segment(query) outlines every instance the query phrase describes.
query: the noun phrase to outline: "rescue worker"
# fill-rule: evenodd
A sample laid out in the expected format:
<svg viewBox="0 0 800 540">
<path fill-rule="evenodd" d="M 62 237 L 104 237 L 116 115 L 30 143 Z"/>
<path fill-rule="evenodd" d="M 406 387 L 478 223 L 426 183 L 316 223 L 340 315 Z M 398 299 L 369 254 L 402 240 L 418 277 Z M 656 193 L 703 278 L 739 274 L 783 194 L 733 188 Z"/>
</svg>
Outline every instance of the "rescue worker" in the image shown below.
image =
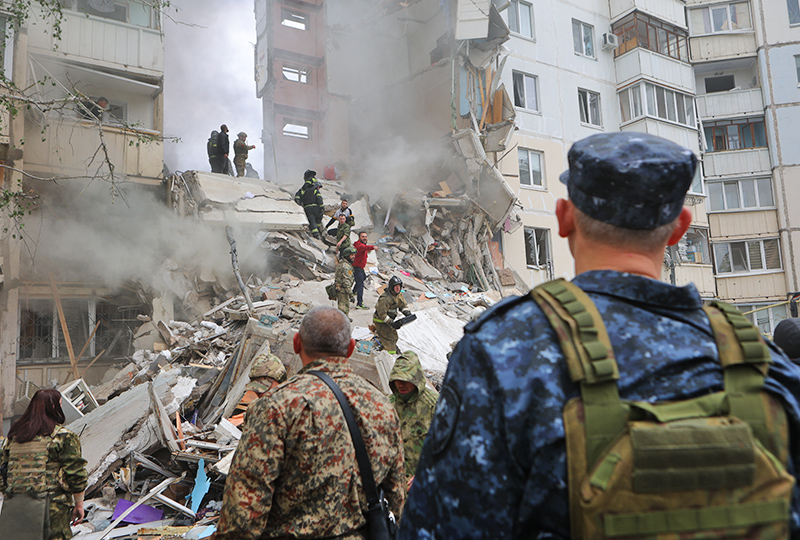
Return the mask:
<svg viewBox="0 0 800 540">
<path fill-rule="evenodd" d="M 395 320 L 399 310 L 405 316 L 411 315 L 411 311 L 407 306 L 405 299 L 401 293 L 402 285 L 402 281 L 396 276 L 392 276 L 385 291 L 378 299 L 373 317 L 373 322 L 375 326 L 375 331 L 381 344 L 385 350 L 391 354 L 395 354 L 397 345 L 398 335 L 397 330 L 400 326 Z"/>
<path fill-rule="evenodd" d="M 329 236 L 337 236 L 337 229 L 331 228 L 331 225 L 339 222 L 339 215 L 344 214 L 347 218 L 347 222 L 352 228 L 354 225 L 354 217 L 352 211 L 349 207 L 348 199 L 344 196 L 341 197 L 340 207 L 334 213 L 325 227 L 327 230 Z"/>
<path fill-rule="evenodd" d="M 351 290 L 354 282 L 354 275 L 353 262 L 356 251 L 353 247 L 347 247 L 340 252 L 339 261 L 335 269 L 335 276 L 334 283 L 337 299 L 337 305 L 339 310 L 349 316 Z"/>
<path fill-rule="evenodd" d="M 65 418 L 61 405 L 61 393 L 55 389 L 41 389 L 36 391 L 21 418 L 11 426 L 6 440 L 0 452 L 0 470 L 5 469 L 5 474 L 0 474 L 0 490 L 6 495 L 3 512 L 0 516 L 0 534 L 1 538 L 41 537 L 45 527 L 45 512 L 36 510 L 37 500 L 49 500 L 49 536 L 49 540 L 63 540 L 71 538 L 70 522 L 78 523 L 84 519 L 84 492 L 87 486 L 86 460 L 82 458 L 80 440 L 77 435 L 60 425 L 64 423 Z"/>
<path fill-rule="evenodd" d="M 340 214 L 339 218 L 339 225 L 337 231 L 337 241 L 336 246 L 339 252 L 339 253 L 348 248 L 352 247 L 350 237 L 351 228 L 348 222 L 345 214 Z"/>
<path fill-rule="evenodd" d="M 229 159 L 230 145 L 228 133 L 229 130 L 226 124 L 221 124 L 218 136 L 218 146 L 222 168 L 220 172 L 223 174 L 228 174 L 232 175 L 232 171 L 230 169 L 230 161 Z"/>
<path fill-rule="evenodd" d="M 353 263 L 355 280 L 354 291 L 356 295 L 356 309 L 370 309 L 363 304 L 363 295 L 365 278 L 366 278 L 365 268 L 369 251 L 375 250 L 376 246 L 367 244 L 367 240 L 368 236 L 366 232 L 360 232 L 358 240 L 352 245 L 356 250 L 356 255 Z"/>
<path fill-rule="evenodd" d="M 617 458 L 629 465 L 632 458 L 612 452 L 589 482 L 586 470 L 574 464 L 589 452 L 567 454 L 568 436 L 586 437 L 584 428 L 567 432 L 565 407 L 572 398 L 581 396 L 587 385 L 576 383 L 577 359 L 599 358 L 609 350 L 596 337 L 599 348 L 565 352 L 560 343 L 570 331 L 550 323 L 561 314 L 543 309 L 531 294 L 502 300 L 464 328 L 464 336 L 451 356 L 428 439 L 425 443 L 400 527 L 399 539 L 468 538 L 472 539 L 587 538 L 580 531 L 572 537 L 571 521 L 596 500 L 594 493 L 603 493 Z M 652 134 L 634 132 L 596 134 L 575 143 L 568 153 L 569 170 L 560 176 L 570 198 L 557 200 L 556 211 L 560 237 L 566 238 L 576 266 L 572 283 L 587 296 L 606 330 L 614 364 L 606 357 L 589 376 L 608 381 L 597 401 L 657 403 L 677 402 L 717 392 L 728 385 L 729 372 L 724 375 L 715 330 L 694 284 L 677 287 L 661 281 L 665 248 L 678 243 L 692 223 L 692 211 L 683 204 L 697 167 L 697 157 L 689 150 Z M 744 515 L 734 507 L 740 499 L 713 492 L 701 474 L 708 469 L 697 467 L 697 474 L 684 476 L 697 482 L 685 492 L 697 501 L 706 487 L 709 508 L 699 507 L 707 516 L 706 529 L 695 534 L 702 518 L 684 520 L 692 511 L 646 513 L 641 506 L 650 501 L 681 504 L 680 492 L 621 497 L 631 505 L 627 513 L 626 532 L 615 531 L 611 520 L 598 525 L 596 539 L 616 534 L 631 538 L 704 538 L 760 537 L 763 532 L 757 525 L 734 534 L 728 527 Z M 786 416 L 771 412 L 766 422 L 787 422 L 790 439 L 800 435 L 800 371 L 773 344 L 761 342 L 757 332 L 747 332 L 759 358 L 772 358 L 767 371 L 739 364 L 749 390 L 766 371 L 765 387 L 776 409 L 784 408 Z M 800 537 L 800 491 L 771 522 L 794 538 Z M 581 412 L 592 408 L 593 417 L 583 416 L 586 427 L 591 421 L 595 435 L 611 423 L 614 437 L 620 409 L 609 406 L 606 418 L 598 414 L 597 403 L 583 399 Z M 577 307 L 586 305 L 567 287 L 551 290 L 568 290 L 561 300 L 583 317 L 584 327 L 597 331 L 594 315 Z M 798 440 L 791 440 L 785 454 L 794 476 L 800 471 Z M 655 459 L 673 486 L 680 486 L 663 461 L 680 442 Z M 585 479 L 585 492 L 568 487 L 576 477 Z M 769 517 L 754 510 L 750 523 Z M 581 327 L 575 336 L 597 336 Z M 621 467 L 623 477 L 631 477 L 632 469 Z M 745 350 L 740 340 L 730 351 Z M 657 526 L 647 534 L 639 526 Z M 759 394 L 756 407 L 765 410 Z M 685 528 L 676 533 L 676 521 Z"/>
<path fill-rule="evenodd" d="M 294 199 L 297 204 L 303 207 L 309 223 L 309 231 L 316 239 L 321 239 L 320 229 L 322 220 L 324 203 L 321 193 L 319 191 L 319 184 L 315 178 L 317 172 L 312 170 L 307 170 L 304 174 L 304 183 L 296 193 Z"/>
<path fill-rule="evenodd" d="M 234 425 L 239 426 L 244 420 L 244 412 L 252 402 L 262 397 L 279 384 L 285 382 L 287 378 L 286 370 L 281 360 L 275 354 L 265 354 L 261 353 L 254 361 L 249 374 L 250 381 L 245 388 L 245 393 L 236 407 L 236 414 L 229 419 Z"/>
<path fill-rule="evenodd" d="M 248 156 L 249 150 L 254 149 L 256 145 L 247 145 L 246 142 L 247 134 L 244 132 L 240 132 L 233 145 L 234 149 L 234 157 L 233 161 L 236 171 L 238 177 L 245 177 L 246 161 Z"/>
<path fill-rule="evenodd" d="M 225 484 L 222 508 L 217 526 L 215 540 L 251 540 L 285 538 L 366 540 L 368 536 L 365 517 L 367 502 L 353 443 L 341 408 L 332 390 L 313 371 L 322 371 L 335 381 L 345 396 L 361 432 L 376 486 L 384 491 L 390 511 L 399 517 L 405 496 L 402 445 L 396 414 L 387 398 L 353 370 L 348 360 L 355 347 L 347 317 L 335 307 L 317 306 L 305 315 L 292 342 L 303 365 L 299 373 L 272 391 L 268 398 L 257 400 L 248 409 L 242 435 Z"/>
<path fill-rule="evenodd" d="M 415 472 L 426 436 L 433 417 L 439 393 L 427 386 L 427 381 L 416 353 L 412 351 L 405 351 L 397 359 L 389 377 L 392 393 L 390 400 L 398 415 L 403 441 L 406 478 L 409 482 L 409 487 Z"/>
</svg>

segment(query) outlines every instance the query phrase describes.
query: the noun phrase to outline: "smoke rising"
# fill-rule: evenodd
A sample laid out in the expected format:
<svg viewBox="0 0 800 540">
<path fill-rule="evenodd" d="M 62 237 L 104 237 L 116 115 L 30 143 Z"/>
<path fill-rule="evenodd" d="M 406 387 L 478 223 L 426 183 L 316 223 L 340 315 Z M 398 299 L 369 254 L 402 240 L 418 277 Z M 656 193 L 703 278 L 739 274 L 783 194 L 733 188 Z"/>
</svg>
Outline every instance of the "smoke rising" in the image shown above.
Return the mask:
<svg viewBox="0 0 800 540">
<path fill-rule="evenodd" d="M 206 152 L 206 143 L 211 130 L 218 130 L 221 124 L 228 125 L 231 145 L 240 131 L 248 133 L 248 143 L 257 147 L 249 152 L 248 161 L 264 178 L 261 105 L 255 94 L 254 70 L 255 20 L 252 0 L 172 0 L 169 12 L 171 18 L 164 18 L 165 70 L 165 92 L 164 133 L 168 136 L 180 137 L 181 142 L 165 144 L 165 163 L 170 170 L 210 170 Z"/>
</svg>

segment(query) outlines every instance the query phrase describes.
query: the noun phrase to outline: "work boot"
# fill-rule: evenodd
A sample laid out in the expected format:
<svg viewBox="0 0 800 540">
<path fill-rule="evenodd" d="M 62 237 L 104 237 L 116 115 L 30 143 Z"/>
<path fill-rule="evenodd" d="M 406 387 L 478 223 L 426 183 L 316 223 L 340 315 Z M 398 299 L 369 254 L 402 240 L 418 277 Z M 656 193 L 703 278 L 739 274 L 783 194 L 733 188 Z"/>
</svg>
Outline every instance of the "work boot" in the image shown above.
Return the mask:
<svg viewBox="0 0 800 540">
<path fill-rule="evenodd" d="M 313 237 L 318 240 L 322 240 L 321 236 L 319 232 L 316 231 L 312 233 L 312 235 Z"/>
<path fill-rule="evenodd" d="M 355 308 L 363 310 L 367 310 L 370 308 L 362 304 L 359 304 L 355 306 L 357 307 Z"/>
</svg>

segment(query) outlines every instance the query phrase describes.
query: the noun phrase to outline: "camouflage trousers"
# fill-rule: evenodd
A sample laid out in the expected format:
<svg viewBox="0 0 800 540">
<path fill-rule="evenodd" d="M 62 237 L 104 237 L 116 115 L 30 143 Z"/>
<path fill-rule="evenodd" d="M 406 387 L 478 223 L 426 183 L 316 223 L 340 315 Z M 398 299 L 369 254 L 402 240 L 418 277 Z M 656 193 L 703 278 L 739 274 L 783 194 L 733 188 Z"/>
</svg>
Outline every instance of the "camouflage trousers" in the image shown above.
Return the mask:
<svg viewBox="0 0 800 540">
<path fill-rule="evenodd" d="M 376 333 L 381 344 L 385 350 L 391 353 L 395 353 L 397 348 L 398 334 L 396 329 L 385 323 L 374 322 L 376 329 Z"/>
<path fill-rule="evenodd" d="M 337 292 L 337 305 L 338 309 L 347 315 L 349 315 L 350 305 L 350 290 L 345 290 L 347 291 Z"/>
<path fill-rule="evenodd" d="M 70 523 L 72 516 L 72 506 L 56 501 L 51 501 L 50 508 L 50 528 L 51 532 L 49 540 L 67 540 L 73 537 L 70 527 Z"/>
<path fill-rule="evenodd" d="M 245 177 L 246 161 L 246 156 L 242 154 L 239 154 L 234 157 L 233 161 L 236 171 L 236 177 Z"/>
</svg>

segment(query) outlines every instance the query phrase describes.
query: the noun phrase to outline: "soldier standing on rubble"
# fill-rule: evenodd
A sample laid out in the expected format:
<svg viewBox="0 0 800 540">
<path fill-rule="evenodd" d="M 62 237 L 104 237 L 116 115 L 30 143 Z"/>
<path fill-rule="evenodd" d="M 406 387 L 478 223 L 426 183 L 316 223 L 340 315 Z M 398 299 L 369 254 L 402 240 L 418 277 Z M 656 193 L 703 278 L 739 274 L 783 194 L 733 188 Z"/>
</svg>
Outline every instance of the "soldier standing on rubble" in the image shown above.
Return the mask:
<svg viewBox="0 0 800 540">
<path fill-rule="evenodd" d="M 354 278 L 353 273 L 353 262 L 356 251 L 353 247 L 348 247 L 340 252 L 340 260 L 335 269 L 335 277 L 334 284 L 336 292 L 338 309 L 349 316 L 350 296 L 353 285 Z"/>
<path fill-rule="evenodd" d="M 233 161 L 236 171 L 238 177 L 245 177 L 246 162 L 249 151 L 255 148 L 255 145 L 247 145 L 246 142 L 247 134 L 244 132 L 240 132 L 234 142 L 234 157 Z"/>
<path fill-rule="evenodd" d="M 406 477 L 410 484 L 414 476 L 424 442 L 428 433 L 439 395 L 436 391 L 427 386 L 427 381 L 416 353 L 409 351 L 404 351 L 397 359 L 389 377 L 392 393 L 390 400 L 398 414 L 403 441 Z"/>
<path fill-rule="evenodd" d="M 367 504 L 352 440 L 340 406 L 332 391 L 321 379 L 309 372 L 316 370 L 324 372 L 336 382 L 346 397 L 363 437 L 376 485 L 386 496 L 390 510 L 399 517 L 405 494 L 402 442 L 395 412 L 386 397 L 353 371 L 347 359 L 355 347 L 348 318 L 336 308 L 319 305 L 305 315 L 293 340 L 294 349 L 304 364 L 299 373 L 274 390 L 268 399 L 258 400 L 249 407 L 241 438 L 226 481 L 222 508 L 215 540 L 255 540 L 263 538 L 335 538 L 345 540 L 367 540 L 365 512 Z"/>
<path fill-rule="evenodd" d="M 391 354 L 395 354 L 397 346 L 398 336 L 397 330 L 400 326 L 394 319 L 398 316 L 398 311 L 402 312 L 405 316 L 409 316 L 411 312 L 401 292 L 402 286 L 402 281 L 396 276 L 392 276 L 385 291 L 378 299 L 373 317 L 373 321 L 379 341 L 384 349 Z"/>
<path fill-rule="evenodd" d="M 309 223 L 309 231 L 316 239 L 321 239 L 320 229 L 322 222 L 324 204 L 322 196 L 319 190 L 319 185 L 315 177 L 317 172 L 312 170 L 307 170 L 304 174 L 304 182 L 300 189 L 296 192 L 294 199 L 297 204 L 303 207 Z"/>
<path fill-rule="evenodd" d="M 352 245 L 356 250 L 356 255 L 353 263 L 354 269 L 355 284 L 353 290 L 356 295 L 356 307 L 359 309 L 369 309 L 363 303 L 363 294 L 365 277 L 365 267 L 369 251 L 377 249 L 375 246 L 367 244 L 367 232 L 361 232 L 358 240 Z"/>
<path fill-rule="evenodd" d="M 338 219 L 339 221 L 339 225 L 337 231 L 337 242 L 336 246 L 340 254 L 344 250 L 352 247 L 350 238 L 351 228 L 350 224 L 347 222 L 347 218 L 345 214 L 340 214 Z"/>
<path fill-rule="evenodd" d="M 584 436 L 584 429 L 567 432 L 563 413 L 567 401 L 581 394 L 567 361 L 580 355 L 563 349 L 559 338 L 570 339 L 566 323 L 556 332 L 549 317 L 557 317 L 555 309 L 543 310 L 532 295 L 504 299 L 468 325 L 449 362 L 429 436 L 426 440 L 400 528 L 399 539 L 466 538 L 478 539 L 571 538 L 570 518 L 580 515 L 581 503 L 595 503 L 594 493 L 604 492 L 614 465 L 598 471 L 590 480 L 567 452 L 566 435 Z M 631 401 L 672 402 L 710 394 L 724 387 L 715 332 L 693 284 L 677 287 L 660 281 L 665 248 L 680 241 L 692 221 L 692 211 L 683 205 L 698 163 L 691 151 L 659 137 L 643 133 L 619 132 L 591 136 L 575 143 L 568 153 L 569 170 L 560 176 L 570 197 L 556 201 L 559 235 L 567 239 L 576 264 L 573 283 L 587 295 L 607 331 L 615 361 L 611 368 L 606 346 L 585 349 L 587 355 L 607 363 L 590 375 L 614 382 L 596 391 Z M 756 331 L 748 344 L 771 357 L 765 387 L 785 410 L 791 439 L 800 434 L 800 372 L 771 343 L 767 351 Z M 631 507 L 630 521 L 658 527 L 692 511 L 650 512 Z M 716 512 L 704 537 L 722 538 L 732 517 L 742 517 L 731 507 L 698 508 Z M 798 497 L 794 495 L 788 525 L 778 516 L 773 522 L 798 539 Z M 587 306 L 568 287 L 556 283 L 566 303 L 575 298 L 571 311 L 596 322 L 594 315 L 575 306 Z M 627 532 L 620 536 L 677 538 L 684 536 L 667 527 L 647 532 Z M 620 433 L 602 422 L 621 409 L 607 406 L 607 414 L 592 416 L 594 429 L 608 429 L 603 435 Z M 792 440 L 788 470 L 800 471 L 798 440 Z M 713 499 L 699 472 L 690 479 L 699 481 L 696 497 Z M 570 494 L 569 480 L 584 478 L 586 491 Z M 653 500 L 680 503 L 680 492 L 667 494 Z M 764 531 L 757 526 L 741 529 L 743 536 L 760 536 Z M 650 493 L 635 496 L 621 499 L 644 504 Z M 750 385 L 760 372 L 753 365 L 738 373 L 752 374 Z M 717 494 L 722 505 L 740 499 Z M 597 404 L 583 399 L 581 413 Z M 732 352 L 745 350 L 740 341 L 728 348 Z M 700 519 L 684 530 L 690 538 Z M 602 523 L 596 538 L 605 538 Z M 604 466 L 620 455 L 612 453 Z"/>
<path fill-rule="evenodd" d="M 227 125 L 221 124 L 218 136 L 219 145 L 218 143 L 219 152 L 222 156 L 222 167 L 221 174 L 231 174 L 230 167 L 230 161 L 228 157 L 230 149 L 230 145 Z"/>
<path fill-rule="evenodd" d="M 42 531 L 46 530 L 45 512 L 35 506 L 38 500 L 49 501 L 49 540 L 63 540 L 72 538 L 70 523 L 83 521 L 84 515 L 84 492 L 87 486 L 86 460 L 82 458 L 80 440 L 76 434 L 61 426 L 65 420 L 61 404 L 62 395 L 56 389 L 41 389 L 36 391 L 23 415 L 10 429 L 0 454 L 0 487 L 6 498 L 0 521 L 3 538 L 15 538 L 26 534 L 42 536 Z"/>
</svg>

